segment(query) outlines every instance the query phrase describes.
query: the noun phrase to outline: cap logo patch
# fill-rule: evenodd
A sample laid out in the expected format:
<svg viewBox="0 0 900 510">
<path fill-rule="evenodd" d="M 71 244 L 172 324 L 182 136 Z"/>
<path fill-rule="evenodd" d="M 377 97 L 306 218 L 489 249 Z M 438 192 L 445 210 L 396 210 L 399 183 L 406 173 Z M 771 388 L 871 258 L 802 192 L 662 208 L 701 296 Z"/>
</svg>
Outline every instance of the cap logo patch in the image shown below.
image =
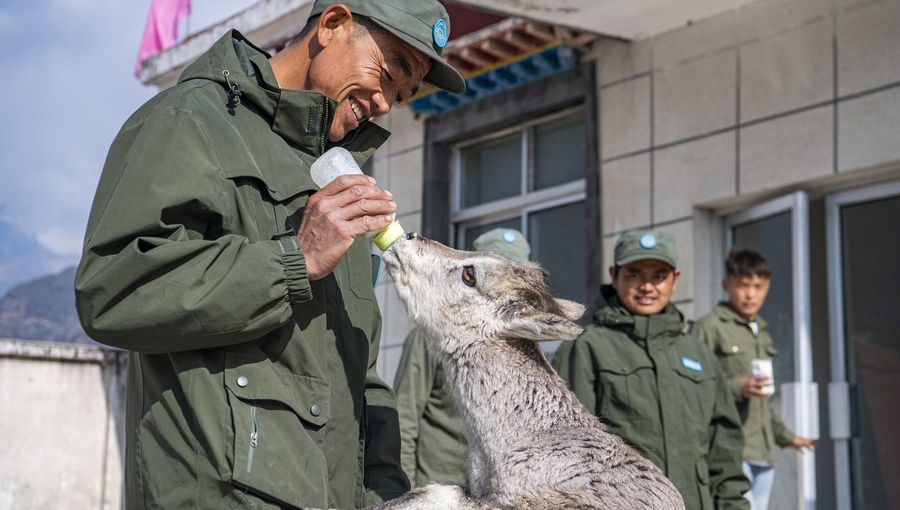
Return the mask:
<svg viewBox="0 0 900 510">
<path fill-rule="evenodd" d="M 657 243 L 656 237 L 652 234 L 645 234 L 640 238 L 639 242 L 640 246 L 646 249 L 651 249 L 655 247 Z"/>
<path fill-rule="evenodd" d="M 448 31 L 446 23 L 443 19 L 439 19 L 433 26 L 433 38 L 435 43 L 438 47 L 443 48 L 447 44 L 448 38 Z"/>
<path fill-rule="evenodd" d="M 516 235 L 513 231 L 509 230 L 506 230 L 502 235 L 503 240 L 508 243 L 514 243 L 516 240 Z"/>
</svg>

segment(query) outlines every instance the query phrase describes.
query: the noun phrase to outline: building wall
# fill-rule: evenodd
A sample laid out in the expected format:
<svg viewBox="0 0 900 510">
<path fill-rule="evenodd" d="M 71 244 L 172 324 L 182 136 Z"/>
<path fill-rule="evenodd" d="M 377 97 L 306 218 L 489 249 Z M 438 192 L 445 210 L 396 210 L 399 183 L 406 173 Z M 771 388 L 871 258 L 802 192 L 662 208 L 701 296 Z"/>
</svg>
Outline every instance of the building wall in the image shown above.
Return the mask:
<svg viewBox="0 0 900 510">
<path fill-rule="evenodd" d="M 881 182 L 900 181 L 900 28 L 900 0 L 760 0 L 735 10 L 644 40 L 630 42 L 606 39 L 596 43 L 585 59 L 595 62 L 600 172 L 600 219 L 604 261 L 610 261 L 616 237 L 628 229 L 651 226 L 672 233 L 678 239 L 682 276 L 674 299 L 689 319 L 708 312 L 719 298 L 726 215 L 795 191 L 804 190 L 818 205 L 826 194 Z M 376 166 L 376 177 L 399 196 L 401 219 L 409 230 L 418 228 L 421 195 L 409 186 L 421 186 L 421 123 L 399 108 L 384 121 L 395 134 Z M 408 320 L 388 278 L 378 290 L 385 322 L 380 370 L 386 380 L 392 382 Z M 771 508 L 797 508 L 802 475 L 807 472 L 796 453 L 786 449 L 779 454 L 778 471 Z M 835 508 L 833 450 L 823 423 L 822 445 L 816 455 L 816 507 Z M 821 388 L 830 380 L 822 358 L 829 354 L 828 335 L 820 331 L 814 340 Z M 605 266 L 596 268 L 608 280 Z M 820 396 L 821 406 L 828 406 L 826 397 Z M 816 314 L 827 313 L 819 303 Z"/>
<path fill-rule="evenodd" d="M 380 185 L 391 191 L 398 206 L 397 219 L 407 232 L 421 231 L 422 202 L 427 190 L 423 191 L 423 167 L 424 155 L 423 144 L 424 120 L 407 108 L 395 108 L 389 115 L 379 120 L 380 124 L 392 133 L 385 145 L 373 156 L 373 175 Z M 401 353 L 404 339 L 412 326 L 404 305 L 400 300 L 390 278 L 383 269 L 381 279 L 376 288 L 376 293 L 383 318 L 381 348 L 378 365 L 379 374 L 392 385 Z M 378 253 L 378 249 L 373 247 L 373 253 Z"/>
<path fill-rule="evenodd" d="M 48 509 L 52 508 L 121 509 L 124 418 L 124 378 L 126 357 L 124 353 L 90 346 L 19 341 L 0 339 L 0 409 L 4 410 L 0 423 L 0 435 L 3 439 L 3 453 L 0 457 L 0 508 Z"/>
<path fill-rule="evenodd" d="M 721 264 L 721 215 L 799 189 L 817 193 L 900 177 L 900 21 L 900 0 L 760 0 L 740 8 L 646 40 L 631 42 L 603 39 L 584 58 L 595 61 L 597 72 L 602 233 L 605 261 L 610 259 L 616 236 L 631 228 L 652 226 L 676 235 L 683 272 L 675 299 L 689 318 L 706 312 L 718 297 L 718 274 L 709 269 Z M 420 228 L 422 199 L 422 122 L 407 109 L 399 107 L 381 121 L 393 133 L 386 146 L 375 155 L 374 177 L 395 194 L 399 209 L 398 218 L 408 231 Z M 388 277 L 383 277 L 377 290 L 385 320 L 379 371 L 388 382 L 392 382 L 403 338 L 411 325 Z"/>
<path fill-rule="evenodd" d="M 676 235 L 685 265 L 676 298 L 689 317 L 709 309 L 717 296 L 718 278 L 708 269 L 719 264 L 720 214 L 798 189 L 815 192 L 900 176 L 900 3 L 896 0 L 761 0 L 735 10 L 637 43 L 603 40 L 592 53 L 597 62 L 600 125 L 602 234 L 605 254 L 610 256 L 617 236 L 627 229 L 652 225 Z"/>
</svg>

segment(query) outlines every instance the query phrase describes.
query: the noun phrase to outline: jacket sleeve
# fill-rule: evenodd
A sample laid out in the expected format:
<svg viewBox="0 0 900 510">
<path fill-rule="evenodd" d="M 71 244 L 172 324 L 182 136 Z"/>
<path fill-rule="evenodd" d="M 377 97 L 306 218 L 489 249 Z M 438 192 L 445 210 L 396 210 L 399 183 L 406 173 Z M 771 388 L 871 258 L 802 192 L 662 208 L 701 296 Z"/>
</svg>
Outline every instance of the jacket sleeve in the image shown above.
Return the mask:
<svg viewBox="0 0 900 510">
<path fill-rule="evenodd" d="M 719 384 L 713 416 L 710 425 L 710 441 L 708 459 L 710 490 L 717 510 L 750 510 L 750 503 L 742 495 L 750 489 L 750 484 L 743 472 L 742 463 L 743 438 L 739 416 L 734 402 L 724 384 Z M 715 368 L 719 380 L 723 382 L 724 376 L 718 364 L 712 364 Z"/>
<path fill-rule="evenodd" d="M 710 326 L 709 322 L 706 318 L 702 318 L 692 324 L 690 333 L 701 339 L 704 344 L 708 347 L 718 360 L 721 338 L 720 340 L 721 333 L 717 328 Z M 735 402 L 740 402 L 743 398 L 740 389 L 740 375 L 736 376 L 728 376 L 726 375 L 724 379 L 731 395 Z"/>
<path fill-rule="evenodd" d="M 787 426 L 772 405 L 771 400 L 768 401 L 769 411 L 775 443 L 780 447 L 784 448 L 792 444 L 796 436 Z"/>
<path fill-rule="evenodd" d="M 416 476 L 417 470 L 417 446 L 421 421 L 433 385 L 434 367 L 425 345 L 424 336 L 418 328 L 413 328 L 406 337 L 394 383 L 397 396 L 401 446 L 401 464 L 413 487 L 417 484 Z"/>
<path fill-rule="evenodd" d="M 586 336 L 591 330 L 591 326 L 583 334 L 572 343 L 570 347 L 566 348 L 568 352 L 564 351 L 558 353 L 554 360 L 553 364 L 561 378 L 565 381 L 569 388 L 593 415 L 597 415 L 599 407 L 598 402 L 601 396 L 596 394 L 596 381 L 597 377 L 594 365 L 592 352 L 589 344 L 586 340 Z"/>
<path fill-rule="evenodd" d="M 380 341 L 380 320 L 378 327 L 371 337 L 377 340 L 370 342 L 369 353 L 369 364 L 366 381 L 365 404 L 364 495 L 364 504 L 368 506 L 395 498 L 410 490 L 410 483 L 400 464 L 400 429 L 395 394 L 388 384 L 381 379 L 376 370 Z"/>
<path fill-rule="evenodd" d="M 151 114 L 127 123 L 112 144 L 93 204 L 75 284 L 77 311 L 87 335 L 104 344 L 135 351 L 158 353 L 207 348 L 240 343 L 256 338 L 292 320 L 292 307 L 312 299 L 305 259 L 294 236 L 254 243 L 240 235 L 227 234 L 235 219 L 235 197 L 204 126 L 190 110 L 158 106 Z"/>
</svg>

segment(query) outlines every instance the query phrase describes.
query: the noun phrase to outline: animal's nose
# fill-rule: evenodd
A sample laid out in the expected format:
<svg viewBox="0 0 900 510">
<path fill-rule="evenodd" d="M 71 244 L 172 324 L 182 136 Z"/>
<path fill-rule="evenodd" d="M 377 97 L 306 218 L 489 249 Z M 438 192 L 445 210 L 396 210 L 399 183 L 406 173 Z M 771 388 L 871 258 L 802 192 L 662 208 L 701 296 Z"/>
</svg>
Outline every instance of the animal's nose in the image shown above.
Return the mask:
<svg viewBox="0 0 900 510">
<path fill-rule="evenodd" d="M 407 240 L 412 240 L 421 237 L 417 232 L 408 232 L 405 237 L 406 237 Z"/>
</svg>

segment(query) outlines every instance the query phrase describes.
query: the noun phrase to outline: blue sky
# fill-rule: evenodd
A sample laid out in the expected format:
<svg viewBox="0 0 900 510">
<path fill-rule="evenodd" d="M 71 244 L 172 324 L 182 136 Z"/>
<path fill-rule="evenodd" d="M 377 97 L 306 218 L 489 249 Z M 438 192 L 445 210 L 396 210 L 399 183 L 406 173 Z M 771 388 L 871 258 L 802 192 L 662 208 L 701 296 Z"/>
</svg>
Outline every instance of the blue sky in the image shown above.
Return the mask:
<svg viewBox="0 0 900 510">
<path fill-rule="evenodd" d="M 0 219 L 12 222 L 36 237 L 41 244 L 59 255 L 78 257 L 92 198 L 109 145 L 125 119 L 156 92 L 156 88 L 143 86 L 132 74 L 150 0 L 4 0 L 0 5 L 0 69 L 3 79 L 0 89 Z M 193 11 L 187 25 L 192 32 L 216 23 L 253 4 L 258 0 L 193 0 Z"/>
</svg>

